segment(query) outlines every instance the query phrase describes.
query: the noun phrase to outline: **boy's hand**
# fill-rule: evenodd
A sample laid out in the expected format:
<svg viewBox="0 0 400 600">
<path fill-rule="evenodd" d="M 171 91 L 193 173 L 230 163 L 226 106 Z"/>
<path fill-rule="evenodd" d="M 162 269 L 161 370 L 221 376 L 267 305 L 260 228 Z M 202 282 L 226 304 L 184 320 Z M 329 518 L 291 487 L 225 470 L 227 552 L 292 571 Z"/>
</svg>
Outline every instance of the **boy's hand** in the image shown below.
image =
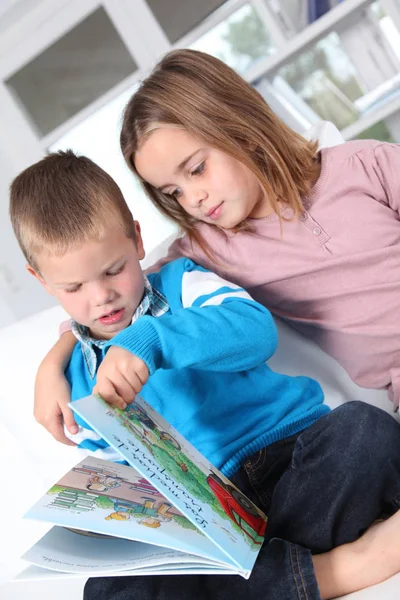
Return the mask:
<svg viewBox="0 0 400 600">
<path fill-rule="evenodd" d="M 58 441 L 67 445 L 73 446 L 77 445 L 69 439 L 64 432 L 64 423 L 72 435 L 78 433 L 78 427 L 75 422 L 73 412 L 68 406 L 70 399 L 70 387 L 65 377 L 62 373 L 56 374 L 47 372 L 45 378 L 38 374 L 35 385 L 34 406 L 34 416 L 37 422 L 45 427 L 53 436 Z"/>
<path fill-rule="evenodd" d="M 132 403 L 136 394 L 138 394 L 149 378 L 149 373 L 148 368 L 145 362 L 130 352 L 117 346 L 112 346 L 108 351 L 104 359 L 97 372 L 97 383 L 93 390 L 93 394 L 98 394 L 107 402 L 121 409 L 126 408 L 126 405 Z"/>
</svg>

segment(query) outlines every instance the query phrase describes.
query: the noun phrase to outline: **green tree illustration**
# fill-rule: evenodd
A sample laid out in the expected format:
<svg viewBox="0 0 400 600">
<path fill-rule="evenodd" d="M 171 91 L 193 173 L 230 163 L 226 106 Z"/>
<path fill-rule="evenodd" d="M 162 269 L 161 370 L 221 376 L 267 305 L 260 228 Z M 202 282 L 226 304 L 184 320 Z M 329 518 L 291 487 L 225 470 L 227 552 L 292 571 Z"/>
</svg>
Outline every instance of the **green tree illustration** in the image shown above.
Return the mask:
<svg viewBox="0 0 400 600">
<path fill-rule="evenodd" d="M 108 497 L 106 496 L 98 496 L 95 501 L 96 505 L 100 508 L 109 509 L 109 508 L 113 509 L 114 507 L 114 501 Z"/>
<path fill-rule="evenodd" d="M 51 486 L 53 487 L 49 489 L 47 493 L 48 495 L 53 494 L 57 494 L 66 490 L 68 489 L 70 489 L 63 486 L 58 485 Z"/>
<path fill-rule="evenodd" d="M 173 518 L 182 528 L 186 529 L 190 529 L 198 532 L 201 533 L 191 522 L 185 517 L 181 515 L 174 515 Z"/>
</svg>

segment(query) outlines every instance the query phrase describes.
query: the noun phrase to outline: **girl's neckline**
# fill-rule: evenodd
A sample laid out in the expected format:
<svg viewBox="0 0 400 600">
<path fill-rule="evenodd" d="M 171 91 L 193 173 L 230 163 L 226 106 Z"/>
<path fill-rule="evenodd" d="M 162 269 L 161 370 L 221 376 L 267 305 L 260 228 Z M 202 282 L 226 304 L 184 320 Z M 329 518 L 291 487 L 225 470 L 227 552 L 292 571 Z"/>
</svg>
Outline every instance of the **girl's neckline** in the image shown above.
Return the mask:
<svg viewBox="0 0 400 600">
<path fill-rule="evenodd" d="M 326 148 L 324 148 L 319 150 L 318 154 L 321 168 L 319 176 L 309 193 L 303 199 L 303 204 L 306 211 L 312 202 L 320 193 L 323 188 L 328 177 L 329 169 L 329 162 L 326 155 Z M 248 221 L 255 225 L 258 223 L 263 223 L 271 221 L 277 221 L 278 217 L 274 212 L 266 216 L 258 218 L 248 218 Z M 288 206 L 282 206 L 281 210 L 281 214 L 283 217 L 290 218 L 293 216 L 293 209 Z"/>
<path fill-rule="evenodd" d="M 317 180 L 308 194 L 303 198 L 303 203 L 306 205 L 312 202 L 315 197 L 318 196 L 324 187 L 329 175 L 329 161 L 326 153 L 329 148 L 323 148 L 319 150 L 320 164 L 321 165 L 320 174 Z"/>
</svg>

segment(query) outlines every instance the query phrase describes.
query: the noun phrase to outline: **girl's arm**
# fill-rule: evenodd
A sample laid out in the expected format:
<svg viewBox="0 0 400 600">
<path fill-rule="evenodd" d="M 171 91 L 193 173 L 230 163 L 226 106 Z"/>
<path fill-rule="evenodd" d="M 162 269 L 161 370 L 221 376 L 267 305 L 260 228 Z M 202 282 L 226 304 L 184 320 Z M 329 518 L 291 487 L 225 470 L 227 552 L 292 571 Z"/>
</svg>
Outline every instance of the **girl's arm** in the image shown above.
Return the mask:
<svg viewBox="0 0 400 600">
<path fill-rule="evenodd" d="M 385 195 L 385 203 L 400 215 L 400 175 L 399 171 L 400 163 L 400 144 L 380 143 L 374 148 L 374 156 L 370 165 L 366 164 L 366 171 L 369 167 L 372 171 L 371 180 L 373 184 L 375 174 L 377 175 Z"/>
<path fill-rule="evenodd" d="M 64 423 L 71 434 L 76 434 L 78 429 L 71 410 L 68 406 L 70 399 L 70 387 L 64 374 L 65 369 L 77 340 L 71 331 L 66 331 L 48 353 L 40 364 L 36 377 L 34 399 L 34 418 L 51 433 L 56 440 L 67 445 L 76 445 L 64 434 Z"/>
<path fill-rule="evenodd" d="M 145 269 L 145 273 L 150 273 L 157 272 L 166 264 L 181 257 L 186 256 L 191 257 L 189 250 L 190 243 L 186 235 L 185 237 L 180 237 L 173 241 L 173 242 L 168 248 L 167 254 Z M 152 260 L 152 252 L 147 258 L 151 264 Z M 162 251 L 163 244 L 159 245 Z"/>
</svg>

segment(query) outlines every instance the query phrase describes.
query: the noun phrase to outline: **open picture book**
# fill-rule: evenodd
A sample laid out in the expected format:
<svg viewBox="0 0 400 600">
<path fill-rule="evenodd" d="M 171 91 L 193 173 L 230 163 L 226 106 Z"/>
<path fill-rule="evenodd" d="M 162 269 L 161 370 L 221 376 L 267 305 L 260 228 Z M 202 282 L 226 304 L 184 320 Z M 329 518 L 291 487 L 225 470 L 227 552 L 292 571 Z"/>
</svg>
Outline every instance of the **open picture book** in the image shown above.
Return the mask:
<svg viewBox="0 0 400 600">
<path fill-rule="evenodd" d="M 175 574 L 236 574 L 249 577 L 262 544 L 266 526 L 266 516 L 222 474 L 216 469 L 139 396 L 124 412 L 112 407 L 96 396 L 89 396 L 72 403 L 70 407 L 121 455 L 121 463 L 110 462 L 90 455 L 62 477 L 28 512 L 24 517 L 55 524 L 22 558 L 32 564 L 22 574 L 23 579 L 73 575 L 99 576 L 110 575 Z"/>
</svg>

